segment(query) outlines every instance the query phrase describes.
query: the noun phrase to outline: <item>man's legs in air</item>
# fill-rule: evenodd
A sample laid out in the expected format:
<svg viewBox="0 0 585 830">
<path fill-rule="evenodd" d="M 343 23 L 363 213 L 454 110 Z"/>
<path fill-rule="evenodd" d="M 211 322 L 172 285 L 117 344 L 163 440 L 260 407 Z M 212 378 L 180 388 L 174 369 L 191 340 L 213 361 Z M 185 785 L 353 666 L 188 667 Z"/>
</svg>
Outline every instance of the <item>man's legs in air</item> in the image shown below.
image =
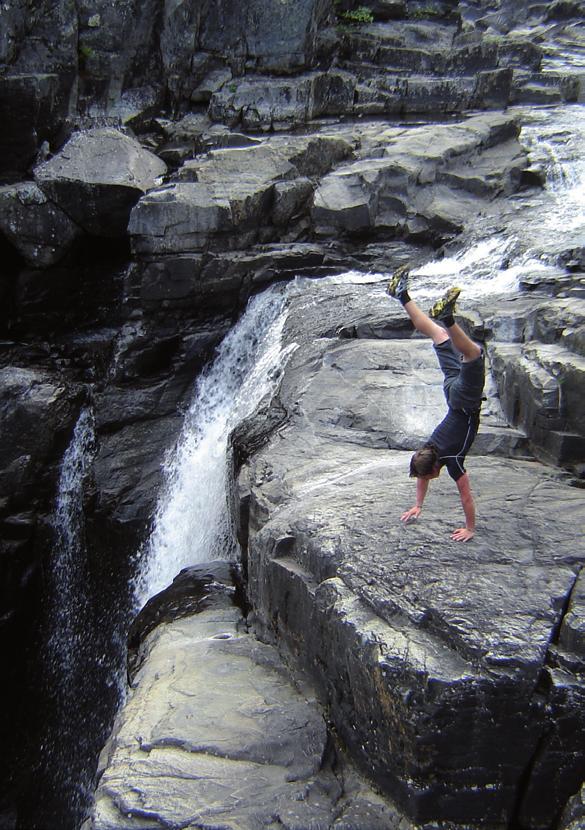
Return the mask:
<svg viewBox="0 0 585 830">
<path fill-rule="evenodd" d="M 449 336 L 445 329 L 432 320 L 429 316 L 416 305 L 415 301 L 411 299 L 408 293 L 408 283 L 409 271 L 408 266 L 402 266 L 395 271 L 393 276 L 388 285 L 387 293 L 400 301 L 416 329 L 424 335 L 430 338 L 435 345 L 439 345 L 449 340 Z"/>
<path fill-rule="evenodd" d="M 461 354 L 464 362 L 470 362 L 481 356 L 482 352 L 480 347 L 474 342 L 469 337 L 454 320 L 455 303 L 460 293 L 460 288 L 452 288 L 438 301 L 431 308 L 428 315 L 420 309 L 410 297 L 408 291 L 408 284 L 409 270 L 407 266 L 402 266 L 396 270 L 388 285 L 387 293 L 401 302 L 406 312 L 417 330 L 431 339 L 436 347 L 450 339 L 454 348 Z M 445 328 L 434 321 L 440 320 Z"/>
</svg>

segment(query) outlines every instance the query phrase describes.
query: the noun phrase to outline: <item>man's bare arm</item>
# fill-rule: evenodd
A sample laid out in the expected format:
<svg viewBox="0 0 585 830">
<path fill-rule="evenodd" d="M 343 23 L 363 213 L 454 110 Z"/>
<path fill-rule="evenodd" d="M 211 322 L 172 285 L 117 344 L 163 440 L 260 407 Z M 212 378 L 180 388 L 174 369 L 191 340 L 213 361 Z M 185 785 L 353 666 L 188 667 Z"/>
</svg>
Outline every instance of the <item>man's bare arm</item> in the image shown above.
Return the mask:
<svg viewBox="0 0 585 830">
<path fill-rule="evenodd" d="M 470 484 L 469 477 L 466 473 L 458 479 L 456 483 L 458 488 L 467 526 L 463 528 L 458 528 L 452 533 L 451 538 L 457 541 L 468 541 L 474 536 L 475 528 L 475 506 Z"/>
<path fill-rule="evenodd" d="M 420 514 L 429 485 L 429 480 L 418 478 L 416 480 L 416 505 L 401 515 L 401 521 L 406 523 L 412 519 L 417 519 Z"/>
</svg>

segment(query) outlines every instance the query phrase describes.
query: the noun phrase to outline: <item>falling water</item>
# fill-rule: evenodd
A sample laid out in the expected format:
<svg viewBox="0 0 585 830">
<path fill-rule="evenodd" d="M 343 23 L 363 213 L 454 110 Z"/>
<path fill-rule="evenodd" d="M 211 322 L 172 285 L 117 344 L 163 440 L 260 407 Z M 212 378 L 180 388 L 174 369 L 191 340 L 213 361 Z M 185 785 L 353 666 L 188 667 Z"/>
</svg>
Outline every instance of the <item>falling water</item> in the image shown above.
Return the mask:
<svg viewBox="0 0 585 830">
<path fill-rule="evenodd" d="M 275 388 L 287 355 L 280 342 L 286 316 L 286 289 L 276 285 L 251 300 L 246 312 L 220 345 L 215 360 L 198 380 L 177 447 L 165 464 L 166 482 L 156 510 L 153 530 L 144 554 L 144 564 L 136 585 L 137 606 L 167 586 L 181 569 L 191 564 L 218 558 L 233 559 L 237 554 L 237 544 L 234 536 L 228 500 L 228 437 L 234 427 L 251 413 L 262 399 Z"/>
<path fill-rule="evenodd" d="M 523 128 L 522 135 L 529 150 L 544 166 L 547 177 L 545 188 L 548 196 L 541 217 L 544 233 L 556 234 L 577 231 L 585 234 L 585 107 L 577 105 L 567 108 L 556 108 L 552 110 L 531 112 L 528 122 Z"/>
<path fill-rule="evenodd" d="M 39 744 L 33 765 L 34 785 L 22 810 L 24 825 L 35 830 L 57 827 L 67 830 L 78 827 L 86 813 L 92 797 L 93 767 L 97 744 L 103 740 L 104 728 L 100 702 L 94 697 L 104 691 L 99 666 L 98 642 L 92 602 L 90 570 L 87 557 L 83 497 L 87 477 L 96 451 L 93 412 L 87 407 L 81 412 L 61 465 L 55 508 L 52 521 L 53 544 L 46 571 L 47 606 L 43 632 L 45 638 L 36 716 L 39 721 Z"/>
<path fill-rule="evenodd" d="M 46 595 L 41 632 L 44 642 L 41 652 L 43 657 L 31 695 L 36 726 L 30 726 L 36 738 L 30 763 L 30 785 L 19 807 L 19 827 L 30 830 L 78 830 L 92 805 L 97 757 L 110 731 L 114 714 L 124 697 L 126 652 L 127 596 L 123 582 L 126 569 L 110 568 L 112 585 L 108 586 L 101 573 L 96 579 L 96 561 L 91 559 L 87 545 L 84 509 L 84 495 L 97 449 L 93 412 L 87 407 L 81 413 L 61 464 L 52 528 L 53 541 L 46 569 Z"/>
<path fill-rule="evenodd" d="M 64 677 L 64 693 L 68 690 L 67 676 L 72 670 L 86 634 L 88 613 L 87 584 L 87 562 L 84 538 L 83 486 L 93 456 L 95 440 L 93 411 L 87 408 L 82 411 L 75 427 L 72 439 L 63 459 L 59 479 L 55 513 L 53 519 L 55 545 L 50 567 L 54 601 L 48 649 L 50 658 L 56 661 Z"/>
</svg>

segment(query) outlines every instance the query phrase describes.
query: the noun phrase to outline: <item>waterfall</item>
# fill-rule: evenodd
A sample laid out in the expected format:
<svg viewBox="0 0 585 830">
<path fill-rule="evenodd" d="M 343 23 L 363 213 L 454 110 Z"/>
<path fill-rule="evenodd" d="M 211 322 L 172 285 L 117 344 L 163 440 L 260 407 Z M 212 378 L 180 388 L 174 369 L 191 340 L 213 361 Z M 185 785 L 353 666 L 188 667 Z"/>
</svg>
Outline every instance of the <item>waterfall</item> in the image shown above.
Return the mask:
<svg viewBox="0 0 585 830">
<path fill-rule="evenodd" d="M 102 703 L 94 698 L 103 691 L 99 663 L 101 656 L 96 656 L 97 642 L 90 573 L 86 547 L 83 496 L 85 483 L 96 451 L 93 411 L 86 407 L 80 414 L 70 443 L 62 459 L 54 513 L 52 518 L 53 544 L 46 570 L 47 590 L 46 616 L 43 628 L 45 643 L 36 716 L 39 720 L 39 745 L 34 764 L 35 791 L 28 804 L 30 827 L 58 826 L 66 830 L 79 826 L 91 802 L 93 779 L 93 758 L 103 733 Z"/>
<path fill-rule="evenodd" d="M 165 483 L 156 509 L 152 533 L 143 553 L 143 563 L 135 587 L 137 607 L 169 585 L 180 570 L 186 566 L 216 558 L 234 559 L 238 553 L 229 506 L 228 439 L 235 426 L 252 413 L 260 401 L 275 388 L 288 352 L 282 349 L 281 337 L 286 317 L 287 288 L 273 286 L 251 300 L 245 313 L 219 346 L 216 358 L 198 379 L 177 446 L 165 462 Z"/>
<path fill-rule="evenodd" d="M 68 692 L 68 676 L 74 667 L 87 633 L 88 609 L 87 587 L 88 583 L 87 564 L 84 535 L 83 486 L 93 456 L 95 441 L 93 412 L 87 408 L 82 411 L 75 427 L 71 442 L 63 458 L 59 479 L 56 505 L 53 521 L 55 544 L 50 565 L 50 576 L 53 587 L 53 608 L 51 614 L 48 647 L 50 659 L 54 660 L 63 676 L 63 694 Z"/>
<path fill-rule="evenodd" d="M 585 107 L 576 105 L 568 108 L 557 108 L 551 111 L 531 113 L 529 121 L 523 128 L 522 133 L 529 150 L 544 167 L 547 177 L 545 188 L 549 197 L 542 212 L 541 221 L 545 233 L 563 233 L 577 231 L 585 236 Z"/>
</svg>

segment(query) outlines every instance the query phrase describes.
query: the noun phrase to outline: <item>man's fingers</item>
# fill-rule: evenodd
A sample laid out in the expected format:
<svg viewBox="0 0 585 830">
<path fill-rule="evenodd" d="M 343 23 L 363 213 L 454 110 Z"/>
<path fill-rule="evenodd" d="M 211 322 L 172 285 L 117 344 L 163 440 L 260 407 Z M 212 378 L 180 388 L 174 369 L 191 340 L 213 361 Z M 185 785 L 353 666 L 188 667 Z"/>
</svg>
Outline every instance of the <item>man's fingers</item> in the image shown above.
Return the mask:
<svg viewBox="0 0 585 830">
<path fill-rule="evenodd" d="M 457 541 L 469 541 L 474 536 L 474 532 L 469 530 L 465 528 L 461 528 L 454 531 L 451 535 L 451 539 Z"/>
<path fill-rule="evenodd" d="M 412 519 L 416 519 L 420 512 L 417 508 L 413 508 L 401 515 L 401 522 L 406 523 Z"/>
</svg>

